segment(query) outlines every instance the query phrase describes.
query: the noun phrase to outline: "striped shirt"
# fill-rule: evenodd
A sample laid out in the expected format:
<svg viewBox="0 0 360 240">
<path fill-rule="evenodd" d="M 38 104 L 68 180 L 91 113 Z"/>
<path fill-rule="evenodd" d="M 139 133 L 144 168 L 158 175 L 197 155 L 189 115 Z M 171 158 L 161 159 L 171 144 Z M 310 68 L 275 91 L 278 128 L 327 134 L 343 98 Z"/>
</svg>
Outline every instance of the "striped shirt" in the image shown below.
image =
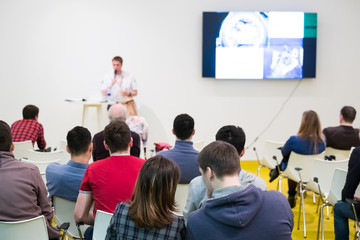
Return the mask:
<svg viewBox="0 0 360 240">
<path fill-rule="evenodd" d="M 186 229 L 183 217 L 181 217 L 174 215 L 174 221 L 166 227 L 162 228 L 154 228 L 150 229 L 144 228 L 140 228 L 136 227 L 134 222 L 130 218 L 128 214 L 129 208 L 129 204 L 120 202 L 117 206 L 107 231 L 106 240 L 113 240 L 128 239 L 126 240 L 134 239 L 132 240 L 139 239 L 153 240 L 158 239 L 166 239 L 170 240 L 175 239 L 186 239 Z"/>
<path fill-rule="evenodd" d="M 24 120 L 19 120 L 13 123 L 11 127 L 12 138 L 13 142 L 20 142 L 30 140 L 32 141 L 33 145 L 34 145 L 36 141 L 39 148 L 40 149 L 44 149 L 46 146 L 46 142 L 44 138 L 44 132 L 42 124 L 41 124 L 37 121 L 33 119 L 22 119 Z"/>
</svg>

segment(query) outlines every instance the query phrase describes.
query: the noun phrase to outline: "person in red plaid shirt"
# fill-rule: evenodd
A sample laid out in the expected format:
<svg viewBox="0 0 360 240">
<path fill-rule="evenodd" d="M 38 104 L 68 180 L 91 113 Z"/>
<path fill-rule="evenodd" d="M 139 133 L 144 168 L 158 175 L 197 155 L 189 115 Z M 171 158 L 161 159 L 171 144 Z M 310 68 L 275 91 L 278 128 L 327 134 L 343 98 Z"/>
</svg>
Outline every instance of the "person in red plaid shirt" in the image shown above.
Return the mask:
<svg viewBox="0 0 360 240">
<path fill-rule="evenodd" d="M 11 127 L 11 131 L 13 139 L 13 142 L 19 142 L 31 140 L 34 146 L 36 141 L 39 149 L 45 149 L 46 145 L 46 142 L 44 138 L 44 133 L 43 126 L 38 121 L 39 108 L 33 105 L 28 105 L 24 107 L 22 112 L 23 116 L 23 120 L 19 120 L 13 123 Z"/>
</svg>

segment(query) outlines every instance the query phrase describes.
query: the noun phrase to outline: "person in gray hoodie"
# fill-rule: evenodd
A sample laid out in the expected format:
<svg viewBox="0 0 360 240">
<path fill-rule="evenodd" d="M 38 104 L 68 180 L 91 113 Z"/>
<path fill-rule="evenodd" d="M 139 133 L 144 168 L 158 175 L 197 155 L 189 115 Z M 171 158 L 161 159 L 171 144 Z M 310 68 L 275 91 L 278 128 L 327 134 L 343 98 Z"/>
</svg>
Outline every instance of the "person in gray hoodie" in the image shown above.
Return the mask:
<svg viewBox="0 0 360 240">
<path fill-rule="evenodd" d="M 208 198 L 206 192 L 206 187 L 203 180 L 201 176 L 198 176 L 191 181 L 189 185 L 188 196 L 185 208 L 183 211 L 183 215 L 186 223 L 190 213 L 202 207 Z M 242 128 L 237 126 L 231 125 L 227 125 L 220 128 L 216 134 L 215 138 L 219 141 L 223 141 L 229 143 L 236 148 L 238 155 L 238 161 L 240 161 L 240 158 L 244 155 L 245 151 L 244 144 L 245 146 L 246 137 L 244 132 Z M 238 176 L 239 180 L 243 186 L 247 186 L 253 184 L 254 186 L 263 190 L 266 190 L 266 185 L 264 181 L 260 178 L 251 173 L 241 169 Z"/>
<path fill-rule="evenodd" d="M 187 227 L 187 239 L 253 239 L 284 240 L 291 239 L 291 237 L 294 221 L 294 216 L 285 196 L 281 193 L 276 191 L 264 191 L 252 185 L 245 187 L 240 183 L 238 176 L 241 169 L 236 149 L 231 145 L 225 142 L 215 141 L 206 146 L 199 154 L 198 159 L 201 174 L 206 186 L 209 198 L 201 209 L 193 212 L 189 217 Z"/>
</svg>

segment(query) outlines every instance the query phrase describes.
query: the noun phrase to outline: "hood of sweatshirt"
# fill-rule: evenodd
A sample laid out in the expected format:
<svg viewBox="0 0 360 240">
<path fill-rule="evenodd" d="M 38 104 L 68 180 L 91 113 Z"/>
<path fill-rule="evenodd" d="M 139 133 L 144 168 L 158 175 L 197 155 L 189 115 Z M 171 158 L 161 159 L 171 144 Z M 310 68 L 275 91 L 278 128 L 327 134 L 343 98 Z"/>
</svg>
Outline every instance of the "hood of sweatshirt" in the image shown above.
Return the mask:
<svg viewBox="0 0 360 240">
<path fill-rule="evenodd" d="M 248 223 L 252 221 L 261 207 L 263 203 L 264 196 L 263 191 L 259 189 L 252 185 L 249 185 L 247 188 L 237 191 L 225 196 L 208 200 L 204 206 L 204 213 L 215 221 L 219 222 L 226 225 L 241 228 L 245 227 Z"/>
</svg>

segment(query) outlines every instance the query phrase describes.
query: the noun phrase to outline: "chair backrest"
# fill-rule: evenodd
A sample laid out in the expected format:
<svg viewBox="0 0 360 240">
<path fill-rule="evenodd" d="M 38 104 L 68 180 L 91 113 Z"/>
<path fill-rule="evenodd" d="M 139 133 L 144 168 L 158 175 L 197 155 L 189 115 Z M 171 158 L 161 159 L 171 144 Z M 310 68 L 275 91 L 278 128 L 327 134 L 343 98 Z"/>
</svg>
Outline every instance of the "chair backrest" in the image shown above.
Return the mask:
<svg viewBox="0 0 360 240">
<path fill-rule="evenodd" d="M 201 140 L 193 142 L 193 148 L 200 152 L 204 147 L 205 146 L 205 142 L 204 140 Z"/>
<path fill-rule="evenodd" d="M 319 190 L 317 184 L 313 181 L 314 177 L 318 178 L 318 183 L 320 187 L 321 191 L 321 192 L 325 198 L 327 197 L 330 191 L 331 185 L 335 170 L 337 168 L 346 170 L 347 169 L 349 160 L 329 161 L 317 158 L 314 162 L 311 178 L 308 183 L 306 187 L 312 191 L 318 193 L 319 193 Z"/>
<path fill-rule="evenodd" d="M 276 167 L 275 166 L 281 162 L 282 158 L 282 154 L 280 148 L 285 144 L 284 142 L 280 142 L 272 141 L 269 140 L 265 142 L 264 153 L 263 159 L 260 162 L 260 163 L 268 168 L 272 169 Z M 274 160 L 273 157 L 275 156 L 277 160 Z"/>
<path fill-rule="evenodd" d="M 30 140 L 26 141 L 20 142 L 13 142 L 14 146 L 14 150 L 13 153 L 16 159 L 20 159 L 27 156 L 26 153 L 27 155 L 28 150 L 33 150 L 33 148 L 32 141 Z"/>
<path fill-rule="evenodd" d="M 62 150 L 50 152 L 40 152 L 32 150 L 28 150 L 25 157 L 23 158 L 26 158 L 28 160 L 41 162 L 42 161 L 52 161 L 58 159 L 62 160 L 64 153 L 64 151 Z"/>
<path fill-rule="evenodd" d="M 113 215 L 114 214 L 106 212 L 99 210 L 97 210 L 97 211 L 94 224 L 93 236 L 93 240 L 101 240 L 105 239 L 105 238 L 110 221 Z"/>
<path fill-rule="evenodd" d="M 336 168 L 332 179 L 331 186 L 330 190 L 329 195 L 327 198 L 327 201 L 332 205 L 334 205 L 337 201 L 341 200 L 341 193 L 345 183 L 347 174 L 347 170 Z"/>
<path fill-rule="evenodd" d="M 80 238 L 76 225 L 74 218 L 74 210 L 76 202 L 71 201 L 61 198 L 55 196 L 53 197 L 54 215 L 54 219 L 57 226 L 61 226 L 61 224 L 65 222 L 69 222 L 70 226 L 67 231 L 66 234 L 72 238 Z M 83 235 L 88 225 L 84 225 L 80 227 Z"/>
<path fill-rule="evenodd" d="M 300 172 L 302 181 L 304 182 L 308 182 L 311 177 L 311 175 L 315 159 L 318 158 L 324 158 L 324 152 L 319 154 L 313 155 L 308 155 L 298 154 L 294 152 L 291 152 L 286 170 L 284 172 L 285 175 L 290 179 L 296 182 L 300 182 L 300 179 L 299 172 L 295 170 L 295 168 L 299 168 L 303 169 Z"/>
<path fill-rule="evenodd" d="M 336 157 L 336 161 L 340 160 L 349 159 L 350 155 L 350 150 L 343 150 L 337 149 L 330 147 L 326 147 L 325 151 L 325 155 L 327 156 L 334 155 Z"/>
<path fill-rule="evenodd" d="M 44 217 L 42 215 L 31 219 L 13 222 L 6 222 L 0 221 L 0 239 L 7 240 L 17 240 L 21 239 L 32 240 L 49 240 L 48 235 L 46 222 Z"/>
<path fill-rule="evenodd" d="M 61 160 L 60 159 L 56 159 L 48 161 L 35 161 L 23 158 L 23 159 L 20 160 L 23 162 L 31 163 L 37 166 L 38 167 L 41 174 L 45 173 L 46 171 L 47 166 L 51 163 L 60 163 Z"/>
<path fill-rule="evenodd" d="M 175 195 L 175 201 L 177 204 L 179 211 L 180 212 L 173 212 L 177 215 L 181 216 L 183 215 L 182 212 L 184 209 L 185 208 L 187 199 L 188 193 L 189 184 L 178 184 L 177 187 Z"/>
</svg>

